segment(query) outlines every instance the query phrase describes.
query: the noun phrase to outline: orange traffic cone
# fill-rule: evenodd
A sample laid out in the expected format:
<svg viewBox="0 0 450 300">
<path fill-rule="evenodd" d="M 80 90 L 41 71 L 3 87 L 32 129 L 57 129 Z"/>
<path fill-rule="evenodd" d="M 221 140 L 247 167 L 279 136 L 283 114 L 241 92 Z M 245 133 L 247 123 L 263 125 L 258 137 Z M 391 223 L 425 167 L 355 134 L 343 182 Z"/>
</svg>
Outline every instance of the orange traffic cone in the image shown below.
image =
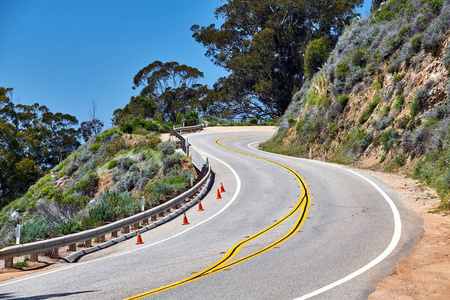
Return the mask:
<svg viewBox="0 0 450 300">
<path fill-rule="evenodd" d="M 202 206 L 201 202 L 199 199 L 199 204 L 197 212 L 198 211 L 204 211 L 203 207 Z"/>
<path fill-rule="evenodd" d="M 187 219 L 186 213 L 184 213 L 184 217 L 182 225 L 186 225 L 190 224 Z"/>
<path fill-rule="evenodd" d="M 144 242 L 142 240 L 139 230 L 137 230 L 137 241 L 136 245 L 140 244 L 144 244 Z"/>
<path fill-rule="evenodd" d="M 215 199 L 222 199 L 219 189 L 217 189 L 217 198 Z"/>
<path fill-rule="evenodd" d="M 225 190 L 222 183 L 221 184 L 220 192 L 225 192 Z"/>
</svg>

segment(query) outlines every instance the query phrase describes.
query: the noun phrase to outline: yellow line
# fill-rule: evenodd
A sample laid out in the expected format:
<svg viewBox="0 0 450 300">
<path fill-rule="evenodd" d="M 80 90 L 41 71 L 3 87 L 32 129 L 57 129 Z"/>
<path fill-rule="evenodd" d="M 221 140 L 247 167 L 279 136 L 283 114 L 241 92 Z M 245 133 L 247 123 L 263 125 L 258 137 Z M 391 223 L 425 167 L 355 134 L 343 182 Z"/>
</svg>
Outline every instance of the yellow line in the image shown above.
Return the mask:
<svg viewBox="0 0 450 300">
<path fill-rule="evenodd" d="M 310 204 L 310 195 L 307 187 L 300 175 L 288 167 L 273 161 L 246 153 L 232 149 L 219 143 L 222 140 L 234 138 L 254 136 L 263 136 L 261 135 L 246 135 L 244 136 L 238 136 L 219 139 L 215 141 L 216 144 L 229 150 L 248 156 L 263 160 L 277 165 L 287 170 L 294 175 L 301 185 L 303 190 L 303 194 L 294 208 L 280 220 L 270 226 L 246 239 L 238 243 L 228 250 L 226 254 L 218 261 L 209 267 L 198 273 L 182 280 L 144 293 L 128 298 L 126 299 L 138 299 L 158 293 L 210 275 L 250 259 L 271 249 L 282 243 L 294 235 L 303 224 L 306 218 Z M 298 211 L 301 211 L 293 227 L 282 237 L 273 243 L 253 253 L 233 262 L 229 263 L 239 252 L 243 246 L 252 240 L 270 231 L 288 219 Z"/>
</svg>

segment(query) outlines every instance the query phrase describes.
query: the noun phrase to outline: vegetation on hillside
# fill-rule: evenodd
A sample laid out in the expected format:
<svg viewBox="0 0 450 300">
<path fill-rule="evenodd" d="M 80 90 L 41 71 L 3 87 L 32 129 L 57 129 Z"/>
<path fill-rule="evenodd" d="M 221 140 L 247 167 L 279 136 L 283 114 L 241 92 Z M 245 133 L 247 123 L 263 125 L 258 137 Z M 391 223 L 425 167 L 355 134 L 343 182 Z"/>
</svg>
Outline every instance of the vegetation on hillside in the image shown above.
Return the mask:
<svg viewBox="0 0 450 300">
<path fill-rule="evenodd" d="M 195 175 L 188 158 L 175 151 L 175 147 L 169 142 L 161 142 L 160 138 L 153 134 L 141 135 L 124 134 L 119 128 L 112 128 L 92 138 L 73 153 L 30 188 L 23 197 L 12 202 L 0 211 L 0 242 L 5 243 L 16 224 L 9 215 L 17 209 L 23 212 L 23 233 L 22 242 L 27 242 L 32 238 L 46 238 L 52 235 L 67 234 L 71 231 L 83 230 L 88 226 L 97 226 L 101 222 L 107 222 L 140 209 L 140 196 L 146 197 L 146 205 L 150 205 L 184 189 L 190 181 L 191 174 Z"/>
<path fill-rule="evenodd" d="M 443 200 L 443 208 L 450 209 L 450 84 L 448 78 L 450 67 L 450 2 L 437 0 L 430 1 L 418 0 L 390 0 L 376 8 L 369 17 L 354 21 L 344 32 L 322 68 L 306 81 L 302 89 L 294 95 L 292 103 L 284 115 L 281 128 L 275 137 L 263 145 L 263 149 L 291 155 L 306 156 L 311 146 L 316 157 L 344 164 L 360 163 L 372 167 L 380 167 L 387 171 L 405 170 L 435 188 Z"/>
</svg>

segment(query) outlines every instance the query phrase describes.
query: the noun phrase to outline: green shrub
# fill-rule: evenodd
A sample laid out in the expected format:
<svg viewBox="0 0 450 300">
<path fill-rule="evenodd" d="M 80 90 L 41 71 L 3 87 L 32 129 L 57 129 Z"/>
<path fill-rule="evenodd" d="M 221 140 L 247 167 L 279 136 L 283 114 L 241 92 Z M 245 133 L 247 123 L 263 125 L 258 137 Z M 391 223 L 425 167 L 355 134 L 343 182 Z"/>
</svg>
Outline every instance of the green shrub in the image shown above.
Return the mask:
<svg viewBox="0 0 450 300">
<path fill-rule="evenodd" d="M 411 117 L 412 117 L 416 116 L 419 110 L 420 106 L 420 104 L 418 100 L 417 99 L 413 99 L 413 100 L 410 104 L 410 111 Z"/>
<path fill-rule="evenodd" d="M 98 151 L 100 147 L 100 143 L 98 142 L 95 143 L 87 149 L 91 151 L 93 152 L 97 152 Z"/>
<path fill-rule="evenodd" d="M 151 137 L 147 142 L 147 147 L 151 148 L 152 149 L 156 148 L 161 142 L 161 139 L 158 137 Z"/>
<path fill-rule="evenodd" d="M 404 116 L 398 120 L 397 123 L 397 127 L 401 129 L 406 129 L 407 126 L 410 120 L 410 118 L 406 116 Z"/>
<path fill-rule="evenodd" d="M 173 168 L 180 165 L 181 155 L 180 153 L 174 153 L 174 154 L 164 157 L 162 160 L 163 173 L 166 174 Z"/>
<path fill-rule="evenodd" d="M 23 244 L 31 242 L 31 239 L 44 239 L 49 236 L 47 232 L 50 226 L 44 217 L 39 217 L 25 222 L 21 228 L 21 237 L 20 241 L 22 245 Z M 16 236 L 14 231 L 11 235 L 11 239 L 15 241 Z"/>
<path fill-rule="evenodd" d="M 96 136 L 96 140 L 97 142 L 105 140 L 115 136 L 117 137 L 122 135 L 122 133 L 119 129 L 114 127 L 115 128 L 111 128 Z"/>
<path fill-rule="evenodd" d="M 370 117 L 377 106 L 381 100 L 381 97 L 377 97 L 374 101 L 370 103 L 368 109 L 365 110 L 359 119 L 359 123 L 362 124 L 364 124 Z"/>
<path fill-rule="evenodd" d="M 395 142 L 395 133 L 396 133 L 394 129 L 389 129 L 389 130 L 382 132 L 381 136 L 382 148 L 385 152 L 386 153 L 388 153 L 394 144 Z"/>
<path fill-rule="evenodd" d="M 310 78 L 323 66 L 327 59 L 329 55 L 330 47 L 330 40 L 326 38 L 322 38 L 313 40 L 308 43 L 306 47 L 304 58 L 305 73 L 305 77 Z"/>
<path fill-rule="evenodd" d="M 101 203 L 108 203 L 114 210 L 116 216 L 121 217 L 126 214 L 132 213 L 134 211 L 139 209 L 139 201 L 129 192 L 111 191 L 107 188 L 99 194 L 96 199 Z M 106 210 L 108 208 L 101 208 Z"/>
<path fill-rule="evenodd" d="M 257 125 L 258 123 L 258 119 L 255 117 L 251 117 L 249 121 L 250 124 L 253 125 Z"/>
<path fill-rule="evenodd" d="M 170 155 L 174 154 L 175 150 L 175 146 L 171 143 L 168 141 L 162 143 L 157 146 L 157 149 L 163 152 L 164 155 Z"/>
<path fill-rule="evenodd" d="M 377 79 L 374 86 L 374 90 L 377 91 L 382 89 L 383 87 L 384 76 L 383 75 L 379 75 L 377 78 Z"/>
<path fill-rule="evenodd" d="M 81 226 L 81 222 L 77 220 L 65 219 L 64 219 L 58 224 L 54 225 L 53 230 L 54 233 L 57 234 L 67 235 L 68 234 L 72 231 L 80 231 L 82 230 Z"/>
<path fill-rule="evenodd" d="M 132 166 L 136 164 L 136 161 L 133 159 L 129 157 L 123 157 L 119 159 L 118 164 L 117 164 L 119 169 L 123 171 L 128 171 Z"/>
<path fill-rule="evenodd" d="M 151 179 L 157 175 L 159 171 L 160 167 L 160 164 L 156 162 L 152 162 L 146 167 L 145 167 L 141 170 L 142 176 Z"/>
<path fill-rule="evenodd" d="M 130 133 L 135 133 L 137 130 L 144 129 L 149 132 L 159 132 L 159 126 L 157 123 L 150 120 L 142 120 L 144 119 L 138 117 L 134 119 L 130 122 L 122 122 L 120 125 L 120 130 L 125 133 L 132 134 Z"/>
<path fill-rule="evenodd" d="M 13 264 L 13 267 L 16 268 L 20 268 L 28 266 L 28 262 L 27 261 L 23 261 L 21 262 L 17 262 Z"/>
<path fill-rule="evenodd" d="M 350 73 L 350 68 L 349 68 L 347 60 L 344 61 L 338 64 L 336 68 L 335 75 L 337 78 L 342 80 L 343 79 Z"/>
<path fill-rule="evenodd" d="M 394 75 L 393 78 L 394 83 L 396 83 L 402 80 L 403 79 L 405 75 L 400 73 L 398 73 Z"/>
<path fill-rule="evenodd" d="M 339 95 L 336 100 L 337 104 L 338 103 L 344 107 L 346 106 L 349 100 L 349 96 L 347 95 Z"/>
<path fill-rule="evenodd" d="M 139 173 L 136 171 L 132 171 L 120 181 L 117 187 L 117 190 L 120 192 L 130 191 L 134 188 L 136 184 L 139 179 Z"/>
<path fill-rule="evenodd" d="M 394 162 L 400 167 L 404 166 L 406 163 L 406 158 L 404 154 L 400 154 L 395 157 Z"/>
<path fill-rule="evenodd" d="M 115 208 L 110 204 L 112 203 L 105 202 L 101 202 L 94 207 L 89 210 L 89 217 L 91 221 L 91 224 L 96 224 L 100 222 L 110 222 L 115 216 Z"/>
<path fill-rule="evenodd" d="M 374 137 L 374 133 L 372 132 L 370 132 L 365 135 L 364 136 L 362 140 L 361 139 L 360 147 L 362 151 L 365 151 L 372 142 Z"/>
<path fill-rule="evenodd" d="M 116 160 L 111 160 L 108 164 L 108 169 L 112 169 L 116 167 L 118 165 L 118 161 Z"/>
<path fill-rule="evenodd" d="M 435 14 L 437 14 L 441 9 L 443 5 L 443 2 L 439 0 L 432 0 L 428 2 L 428 4 Z"/>
<path fill-rule="evenodd" d="M 397 96 L 393 106 L 394 108 L 395 109 L 400 110 L 402 109 L 405 102 L 405 96 L 402 94 L 401 94 Z"/>
<path fill-rule="evenodd" d="M 410 43 L 417 49 L 420 48 L 422 39 L 422 35 L 420 34 L 415 35 L 412 39 L 411 37 Z"/>
</svg>

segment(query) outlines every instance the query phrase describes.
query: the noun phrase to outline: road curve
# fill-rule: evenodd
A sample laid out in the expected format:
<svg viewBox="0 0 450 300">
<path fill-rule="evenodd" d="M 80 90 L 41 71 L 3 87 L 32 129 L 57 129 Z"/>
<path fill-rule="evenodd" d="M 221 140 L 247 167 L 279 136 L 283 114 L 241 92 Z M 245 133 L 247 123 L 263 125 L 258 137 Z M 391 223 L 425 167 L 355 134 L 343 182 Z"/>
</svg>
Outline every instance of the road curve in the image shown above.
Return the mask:
<svg viewBox="0 0 450 300">
<path fill-rule="evenodd" d="M 365 299 L 379 280 L 388 274 L 418 238 L 418 219 L 404 208 L 388 185 L 359 171 L 352 172 L 312 161 L 264 153 L 248 146 L 267 138 L 261 132 L 193 134 L 189 136 L 189 142 L 208 155 L 217 178 L 214 189 L 202 202 L 205 211 L 190 210 L 187 214 L 190 225 L 182 226 L 179 218 L 157 229 L 143 234 L 144 245 L 136 245 L 132 240 L 84 257 L 80 262 L 51 271 L 0 284 L 0 299 L 122 299 L 135 296 L 139 298 L 149 292 L 162 287 L 169 287 L 147 298 L 168 299 L 293 299 L 313 293 L 354 273 L 378 258 L 393 240 L 395 225 L 391 206 L 374 186 L 359 176 L 363 176 L 376 184 L 394 201 L 402 220 L 402 234 L 398 244 L 386 258 L 358 276 L 315 295 L 312 299 Z M 216 199 L 216 191 L 221 181 L 226 190 L 221 199 Z M 208 275 L 183 282 L 197 274 Z M 211 274 L 201 273 L 213 265 Z M 230 149 L 256 156 L 248 156 Z M 282 238 L 292 231 L 288 239 Z M 310 199 L 306 198 L 309 189 Z M 234 136 L 242 137 L 222 139 Z"/>
</svg>

